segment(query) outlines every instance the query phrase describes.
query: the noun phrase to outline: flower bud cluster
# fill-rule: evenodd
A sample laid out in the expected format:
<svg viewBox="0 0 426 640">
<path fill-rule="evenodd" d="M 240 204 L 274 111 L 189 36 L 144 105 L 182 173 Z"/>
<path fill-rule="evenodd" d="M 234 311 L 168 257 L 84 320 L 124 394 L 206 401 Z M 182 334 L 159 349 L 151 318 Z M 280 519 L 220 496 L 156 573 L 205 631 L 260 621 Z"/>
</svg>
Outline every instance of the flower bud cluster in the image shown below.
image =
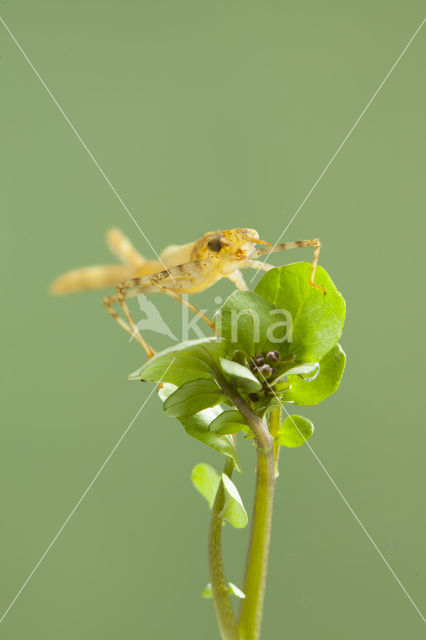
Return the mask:
<svg viewBox="0 0 426 640">
<path fill-rule="evenodd" d="M 281 364 L 281 354 L 276 350 L 258 354 L 253 358 L 248 358 L 241 350 L 234 351 L 233 360 L 249 368 L 251 371 L 262 384 L 263 390 L 249 395 L 250 400 L 254 402 L 265 396 L 265 393 L 271 393 L 271 388 L 268 381 L 272 379 L 276 368 Z"/>
</svg>

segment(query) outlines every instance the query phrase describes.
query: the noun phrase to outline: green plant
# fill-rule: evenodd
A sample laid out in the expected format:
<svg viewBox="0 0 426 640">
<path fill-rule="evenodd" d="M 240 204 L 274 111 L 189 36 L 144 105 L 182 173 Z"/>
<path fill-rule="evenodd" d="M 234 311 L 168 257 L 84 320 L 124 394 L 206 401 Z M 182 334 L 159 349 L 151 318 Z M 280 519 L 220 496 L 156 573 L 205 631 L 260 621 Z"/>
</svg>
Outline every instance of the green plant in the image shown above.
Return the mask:
<svg viewBox="0 0 426 640">
<path fill-rule="evenodd" d="M 338 389 L 345 365 L 345 354 L 338 343 L 344 324 L 345 302 L 324 269 L 317 267 L 316 282 L 326 290 L 326 295 L 309 285 L 310 264 L 297 263 L 266 272 L 254 291 L 237 291 L 230 295 L 214 316 L 218 337 L 188 341 L 158 353 L 129 378 L 160 383 L 159 392 L 166 415 L 179 419 L 187 433 L 225 456 L 226 460 L 222 474 L 207 464 L 198 464 L 193 469 L 192 480 L 195 487 L 207 501 L 211 510 L 209 537 L 210 583 L 201 595 L 213 598 L 222 640 L 255 640 L 259 637 L 265 587 L 275 483 L 278 476 L 279 447 L 299 447 L 313 434 L 313 424 L 302 416 L 290 414 L 287 409 L 290 405 L 316 405 Z M 225 522 L 238 529 L 247 526 L 248 517 L 232 477 L 234 470 L 241 471 L 236 445 L 239 432 L 257 448 L 257 476 L 251 530 L 244 585 L 241 589 L 226 581 L 222 557 L 221 534 Z M 231 595 L 242 599 L 238 621 L 231 603 Z"/>
</svg>

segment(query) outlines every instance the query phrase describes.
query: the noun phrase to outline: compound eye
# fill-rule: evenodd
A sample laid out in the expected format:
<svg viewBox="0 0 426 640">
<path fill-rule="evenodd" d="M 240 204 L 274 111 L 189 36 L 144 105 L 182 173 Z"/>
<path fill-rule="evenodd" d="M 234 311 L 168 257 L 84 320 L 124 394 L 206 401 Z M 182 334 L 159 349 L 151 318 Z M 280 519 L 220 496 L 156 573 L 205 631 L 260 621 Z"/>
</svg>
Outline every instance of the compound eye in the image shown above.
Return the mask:
<svg viewBox="0 0 426 640">
<path fill-rule="evenodd" d="M 212 251 L 217 253 L 220 252 L 223 246 L 222 243 L 222 234 L 220 234 L 210 239 L 207 243 L 207 248 Z"/>
</svg>

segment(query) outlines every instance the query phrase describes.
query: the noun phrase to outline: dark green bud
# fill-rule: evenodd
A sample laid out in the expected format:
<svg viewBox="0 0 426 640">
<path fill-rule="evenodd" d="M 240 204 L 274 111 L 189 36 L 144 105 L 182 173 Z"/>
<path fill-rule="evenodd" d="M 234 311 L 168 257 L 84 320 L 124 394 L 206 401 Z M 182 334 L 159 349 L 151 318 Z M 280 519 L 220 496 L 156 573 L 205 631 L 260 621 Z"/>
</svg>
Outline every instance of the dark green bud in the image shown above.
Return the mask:
<svg viewBox="0 0 426 640">
<path fill-rule="evenodd" d="M 280 354 L 277 350 L 275 350 L 267 353 L 265 358 L 266 362 L 270 365 L 275 365 L 279 363 L 281 359 Z"/>
<path fill-rule="evenodd" d="M 263 366 L 258 367 L 258 371 L 261 378 L 262 379 L 266 379 L 270 378 L 273 373 L 273 369 L 267 364 L 261 365 Z"/>
</svg>

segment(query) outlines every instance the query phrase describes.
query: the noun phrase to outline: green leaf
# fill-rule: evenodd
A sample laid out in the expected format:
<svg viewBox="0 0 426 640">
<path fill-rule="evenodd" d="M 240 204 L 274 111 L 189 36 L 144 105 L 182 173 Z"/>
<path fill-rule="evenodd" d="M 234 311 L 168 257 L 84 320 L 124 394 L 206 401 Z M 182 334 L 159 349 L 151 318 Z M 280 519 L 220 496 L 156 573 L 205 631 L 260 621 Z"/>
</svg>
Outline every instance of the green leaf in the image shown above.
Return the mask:
<svg viewBox="0 0 426 640">
<path fill-rule="evenodd" d="M 166 414 L 171 417 L 185 417 L 194 415 L 202 410 L 219 404 L 224 397 L 217 383 L 211 379 L 199 379 L 187 382 L 181 386 L 168 397 L 164 403 L 164 410 Z"/>
<path fill-rule="evenodd" d="M 209 431 L 219 434 L 234 434 L 244 429 L 245 424 L 244 417 L 236 410 L 227 410 L 219 414 L 209 425 Z"/>
<path fill-rule="evenodd" d="M 211 583 L 208 583 L 202 592 L 201 595 L 202 598 L 206 598 L 206 599 L 214 597 L 213 596 Z"/>
<path fill-rule="evenodd" d="M 234 528 L 244 528 L 248 522 L 248 517 L 237 488 L 230 478 L 226 474 L 222 473 L 222 481 L 225 494 L 225 503 L 223 512 L 223 516 L 225 520 L 229 521 Z"/>
<path fill-rule="evenodd" d="M 237 453 L 233 443 L 232 435 L 221 435 L 207 431 L 199 427 L 200 415 L 207 413 L 204 411 L 189 418 L 180 419 L 187 433 L 220 453 L 229 457 L 232 459 L 237 470 L 241 472 L 241 467 Z M 211 421 L 211 416 L 207 419 Z M 206 411 L 211 412 L 211 410 L 207 410 Z M 201 420 L 205 421 L 202 417 Z"/>
<path fill-rule="evenodd" d="M 228 590 L 230 594 L 235 596 L 240 599 L 245 599 L 246 597 L 245 593 L 235 585 L 233 583 L 229 583 Z"/>
<path fill-rule="evenodd" d="M 337 343 L 342 333 L 345 315 L 345 302 L 327 273 L 320 265 L 316 269 L 315 282 L 325 289 L 326 294 L 311 286 L 309 282 L 312 267 L 310 263 L 299 262 L 269 271 L 263 277 L 254 291 L 271 304 L 290 313 L 293 320 L 292 325 L 292 339 L 284 342 L 275 344 L 274 348 L 279 350 L 283 357 L 294 354 L 297 362 L 317 362 Z"/>
<path fill-rule="evenodd" d="M 215 327 L 218 334 L 227 341 L 229 350 L 240 349 L 247 354 L 253 357 L 259 353 L 277 349 L 277 345 L 268 338 L 268 331 L 281 319 L 276 316 L 277 308 L 272 304 L 254 292 L 246 291 L 235 291 L 225 301 L 221 308 L 214 316 Z M 273 328 L 272 334 L 279 340 L 284 340 L 287 332 L 287 327 L 282 326 Z"/>
<path fill-rule="evenodd" d="M 197 491 L 206 499 L 210 509 L 212 508 L 216 495 L 220 480 L 220 474 L 210 465 L 206 463 L 199 463 L 192 469 L 192 482 Z"/>
<path fill-rule="evenodd" d="M 206 500 L 210 508 L 212 508 L 220 482 L 222 482 L 225 498 L 224 508 L 222 512 L 223 518 L 229 522 L 234 528 L 244 528 L 249 520 L 237 488 L 228 475 L 224 474 L 220 475 L 212 466 L 206 463 L 201 463 L 195 466 L 192 473 L 192 482 L 197 490 Z"/>
<path fill-rule="evenodd" d="M 225 376 L 228 381 L 234 381 L 238 387 L 249 393 L 253 393 L 260 390 L 262 387 L 261 383 L 248 368 L 231 360 L 220 357 L 219 362 L 220 367 Z"/>
<path fill-rule="evenodd" d="M 344 351 L 338 343 L 320 361 L 320 370 L 318 375 L 315 380 L 308 382 L 302 380 L 297 376 L 289 376 L 288 379 L 291 385 L 290 391 L 286 392 L 285 398 L 297 405 L 314 405 L 324 400 L 338 389 L 344 371 L 346 358 Z"/>
<path fill-rule="evenodd" d="M 278 395 L 269 396 L 258 401 L 255 404 L 256 413 L 263 418 L 268 415 L 274 409 L 282 407 L 288 404 L 294 404 L 285 400 L 284 400 Z"/>
<path fill-rule="evenodd" d="M 318 376 L 320 369 L 319 363 L 304 363 L 306 364 L 297 365 L 286 369 L 275 378 L 271 384 L 276 384 L 276 383 L 286 379 L 289 376 L 305 376 L 309 378 L 315 378 Z"/>
<path fill-rule="evenodd" d="M 232 583 L 228 583 L 228 593 L 235 596 L 240 599 L 245 599 L 246 597 L 243 591 L 238 588 L 237 586 Z M 200 597 L 207 598 L 212 598 L 213 596 L 211 583 L 208 583 L 202 592 Z"/>
<path fill-rule="evenodd" d="M 223 455 L 230 457 L 233 461 L 236 469 L 241 472 L 241 467 L 232 436 L 228 435 L 221 435 L 214 433 L 208 431 L 209 426 L 214 420 L 223 410 L 218 404 L 217 406 L 206 409 L 190 417 L 180 417 L 179 420 L 189 435 L 209 446 Z M 159 398 L 164 401 L 176 390 L 176 386 L 168 383 L 163 383 L 158 391 Z"/>
<path fill-rule="evenodd" d="M 130 380 L 146 380 L 152 382 L 157 382 L 161 381 L 175 384 L 178 386 L 186 382 L 201 378 L 212 379 L 214 372 L 214 366 L 220 356 L 225 355 L 226 349 L 225 342 L 214 337 L 182 342 L 158 353 L 137 370 L 128 376 Z"/>
<path fill-rule="evenodd" d="M 302 416 L 296 415 L 291 415 L 286 418 L 282 424 L 277 440 L 278 444 L 291 448 L 298 447 L 305 443 L 312 435 L 314 431 L 314 426 L 310 420 Z"/>
</svg>

